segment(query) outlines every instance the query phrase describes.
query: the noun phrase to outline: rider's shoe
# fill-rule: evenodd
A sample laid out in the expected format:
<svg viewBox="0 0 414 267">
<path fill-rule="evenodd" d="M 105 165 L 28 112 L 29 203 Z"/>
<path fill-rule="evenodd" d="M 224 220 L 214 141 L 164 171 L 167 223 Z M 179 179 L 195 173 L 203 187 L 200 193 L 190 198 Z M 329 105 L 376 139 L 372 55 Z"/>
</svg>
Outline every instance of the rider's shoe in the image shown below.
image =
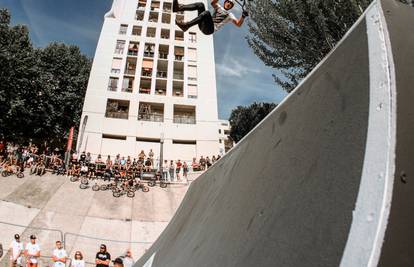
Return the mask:
<svg viewBox="0 0 414 267">
<path fill-rule="evenodd" d="M 186 32 L 189 28 L 189 26 L 187 25 L 188 24 L 180 20 L 176 20 L 176 25 L 184 32 Z"/>
</svg>

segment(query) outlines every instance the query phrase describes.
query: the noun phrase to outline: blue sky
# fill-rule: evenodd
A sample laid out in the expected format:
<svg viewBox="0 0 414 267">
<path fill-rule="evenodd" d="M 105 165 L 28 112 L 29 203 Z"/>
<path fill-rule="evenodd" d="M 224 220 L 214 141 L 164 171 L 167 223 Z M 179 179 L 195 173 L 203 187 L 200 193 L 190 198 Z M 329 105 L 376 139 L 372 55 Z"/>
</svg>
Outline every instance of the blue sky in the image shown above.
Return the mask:
<svg viewBox="0 0 414 267">
<path fill-rule="evenodd" d="M 35 46 L 42 47 L 53 41 L 63 42 L 69 44 L 78 45 L 84 53 L 93 58 L 103 21 L 103 16 L 110 8 L 113 0 L 0 0 L 0 8 L 7 8 L 12 12 L 12 24 L 26 24 L 29 28 L 32 40 Z M 274 102 L 279 103 L 286 95 L 274 82 L 272 76 L 273 70 L 267 67 L 257 58 L 249 47 L 245 38 L 248 33 L 246 24 L 241 28 L 237 28 L 229 24 L 214 35 L 216 71 L 219 117 L 227 120 L 232 109 L 239 105 L 249 105 L 255 101 L 264 102 Z M 239 10 L 234 10 L 236 17 L 240 15 Z"/>
</svg>

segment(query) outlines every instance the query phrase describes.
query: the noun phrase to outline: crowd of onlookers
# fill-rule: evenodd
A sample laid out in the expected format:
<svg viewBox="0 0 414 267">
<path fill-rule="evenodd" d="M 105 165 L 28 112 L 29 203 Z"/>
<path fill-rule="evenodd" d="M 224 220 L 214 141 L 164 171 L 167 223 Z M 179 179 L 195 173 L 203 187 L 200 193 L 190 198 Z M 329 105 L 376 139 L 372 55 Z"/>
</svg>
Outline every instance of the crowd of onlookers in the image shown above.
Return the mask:
<svg viewBox="0 0 414 267">
<path fill-rule="evenodd" d="M 14 239 L 8 247 L 9 267 L 21 267 L 25 266 L 30 267 L 38 267 L 42 252 L 40 244 L 36 242 L 37 240 L 35 235 L 30 235 L 30 241 L 25 244 L 22 242 L 19 234 L 15 234 Z M 96 252 L 95 261 L 96 267 L 106 267 L 110 266 L 119 267 L 131 267 L 134 265 L 135 261 L 130 250 L 129 249 L 122 255 L 112 260 L 110 253 L 109 253 L 105 244 L 101 244 L 97 253 Z M 76 251 L 73 257 L 69 258 L 68 254 L 63 247 L 62 242 L 59 240 L 55 242 L 55 248 L 52 252 L 51 260 L 53 264 L 52 267 L 64 267 L 68 266 L 73 267 L 85 267 L 86 263 L 82 251 Z"/>
<path fill-rule="evenodd" d="M 189 171 L 203 171 L 211 167 L 215 162 L 221 158 L 220 155 L 209 157 L 201 156 L 198 160 L 194 157 L 192 161 L 179 160 L 170 160 L 164 159 L 161 167 L 158 159 L 154 159 L 154 153 L 152 149 L 146 154 L 142 149 L 135 159 L 129 156 L 125 157 L 118 154 L 113 158 L 108 154 L 105 159 L 99 154 L 93 159 L 91 153 L 85 151 L 81 153 L 72 152 L 70 156 L 69 162 L 64 162 L 64 151 L 57 149 L 59 148 L 52 149 L 46 146 L 40 150 L 38 146 L 32 144 L 21 146 L 7 142 L 7 144 L 0 140 L 0 168 L 14 168 L 23 172 L 25 168 L 29 168 L 35 165 L 39 166 L 36 170 L 36 174 L 41 175 L 46 169 L 58 173 L 70 171 L 67 167 L 69 165 L 77 165 L 81 168 L 88 169 L 90 165 L 95 165 L 90 169 L 92 170 L 98 166 L 101 166 L 107 170 L 128 170 L 131 168 L 136 168 L 145 172 L 160 170 L 164 179 L 170 181 L 179 181 L 183 178 L 186 179 Z"/>
</svg>

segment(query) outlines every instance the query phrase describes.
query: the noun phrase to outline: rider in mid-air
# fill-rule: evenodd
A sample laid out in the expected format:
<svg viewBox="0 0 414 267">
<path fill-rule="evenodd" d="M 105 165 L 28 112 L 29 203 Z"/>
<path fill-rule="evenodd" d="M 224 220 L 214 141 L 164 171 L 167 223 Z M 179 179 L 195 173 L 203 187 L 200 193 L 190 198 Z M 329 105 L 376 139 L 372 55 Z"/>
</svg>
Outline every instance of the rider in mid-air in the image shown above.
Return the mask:
<svg viewBox="0 0 414 267">
<path fill-rule="evenodd" d="M 179 4 L 177 0 L 173 0 L 173 12 L 184 11 L 198 11 L 198 16 L 191 21 L 187 22 L 176 20 L 176 25 L 181 28 L 184 32 L 194 25 L 198 25 L 200 30 L 207 35 L 213 34 L 216 30 L 217 31 L 225 24 L 229 22 L 233 22 L 236 26 L 241 27 L 245 19 L 248 15 L 248 11 L 244 11 L 239 19 L 236 18 L 233 13 L 228 11 L 233 8 L 235 0 L 225 0 L 224 5 L 224 9 L 218 2 L 218 0 L 212 0 L 211 4 L 214 9 L 213 15 L 207 10 L 202 2 L 192 3 L 194 4 L 183 5 Z"/>
</svg>

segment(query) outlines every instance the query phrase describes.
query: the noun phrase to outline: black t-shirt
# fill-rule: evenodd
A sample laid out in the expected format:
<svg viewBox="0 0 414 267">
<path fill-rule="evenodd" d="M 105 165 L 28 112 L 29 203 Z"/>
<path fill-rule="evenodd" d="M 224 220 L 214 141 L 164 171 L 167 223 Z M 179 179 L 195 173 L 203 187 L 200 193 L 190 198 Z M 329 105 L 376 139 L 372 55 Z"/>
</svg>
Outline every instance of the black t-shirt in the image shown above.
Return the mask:
<svg viewBox="0 0 414 267">
<path fill-rule="evenodd" d="M 111 260 L 111 257 L 109 253 L 107 252 L 98 252 L 96 255 L 96 259 L 98 259 L 104 261 Z M 97 263 L 96 267 L 107 267 L 110 265 L 98 264 Z"/>
<path fill-rule="evenodd" d="M 80 156 L 80 160 L 78 160 L 84 162 L 86 159 L 86 155 L 85 154 L 81 154 Z"/>
</svg>

